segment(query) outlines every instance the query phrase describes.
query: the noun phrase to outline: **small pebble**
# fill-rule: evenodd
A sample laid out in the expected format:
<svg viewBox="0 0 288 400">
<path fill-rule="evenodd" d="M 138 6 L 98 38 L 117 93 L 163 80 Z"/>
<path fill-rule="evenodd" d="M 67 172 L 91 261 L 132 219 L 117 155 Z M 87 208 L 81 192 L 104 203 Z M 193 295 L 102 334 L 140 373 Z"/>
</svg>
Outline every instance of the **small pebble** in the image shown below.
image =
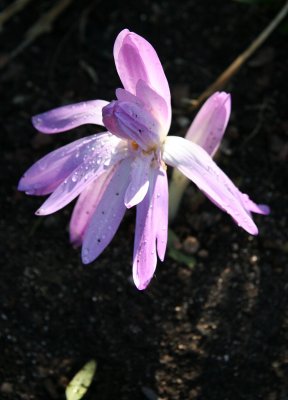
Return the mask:
<svg viewBox="0 0 288 400">
<path fill-rule="evenodd" d="M 195 254 L 198 250 L 200 246 L 200 244 L 197 238 L 193 236 L 189 236 L 184 240 L 183 245 L 183 249 L 186 253 L 191 254 Z"/>
</svg>

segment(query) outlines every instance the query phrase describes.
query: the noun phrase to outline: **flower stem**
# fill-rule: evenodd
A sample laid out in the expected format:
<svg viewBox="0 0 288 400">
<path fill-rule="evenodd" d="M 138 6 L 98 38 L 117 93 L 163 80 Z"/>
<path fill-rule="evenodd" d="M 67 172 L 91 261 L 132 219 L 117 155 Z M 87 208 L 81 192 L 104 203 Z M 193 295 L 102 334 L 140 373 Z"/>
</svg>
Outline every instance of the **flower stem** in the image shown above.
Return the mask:
<svg viewBox="0 0 288 400">
<path fill-rule="evenodd" d="M 200 95 L 197 99 L 188 100 L 188 104 L 190 105 L 192 109 L 197 109 L 201 105 L 203 101 L 216 91 L 221 89 L 237 72 L 240 68 L 246 61 L 264 42 L 270 35 L 279 24 L 283 20 L 287 14 L 288 10 L 288 0 L 286 3 L 276 16 L 260 34 L 250 45 L 245 51 L 241 53 L 215 81 L 203 92 Z"/>
<path fill-rule="evenodd" d="M 220 76 L 196 99 L 189 101 L 190 106 L 194 109 L 198 108 L 206 98 L 207 98 L 213 93 L 223 87 L 239 69 L 244 63 L 263 43 L 285 17 L 288 11 L 288 0 L 280 11 L 270 23 L 250 45 L 244 52 L 240 54 Z M 169 189 L 169 220 L 171 221 L 176 217 L 183 194 L 190 181 L 180 172 L 174 168 Z"/>
</svg>

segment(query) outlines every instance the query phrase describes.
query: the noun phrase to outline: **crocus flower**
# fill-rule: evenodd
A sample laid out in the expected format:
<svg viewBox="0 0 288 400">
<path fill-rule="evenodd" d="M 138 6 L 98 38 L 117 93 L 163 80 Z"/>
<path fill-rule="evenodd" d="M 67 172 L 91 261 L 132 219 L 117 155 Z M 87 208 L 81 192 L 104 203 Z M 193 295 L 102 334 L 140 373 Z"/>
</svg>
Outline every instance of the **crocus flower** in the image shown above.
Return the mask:
<svg viewBox="0 0 288 400">
<path fill-rule="evenodd" d="M 154 274 L 158 257 L 164 259 L 167 241 L 168 209 L 168 185 L 166 171 L 167 164 L 177 168 L 190 179 L 219 207 L 229 213 L 238 224 L 251 234 L 257 234 L 257 228 L 243 200 L 243 196 L 224 173 L 219 169 L 210 156 L 202 147 L 183 138 L 172 136 L 167 137 L 171 120 L 170 90 L 162 66 L 154 49 L 145 39 L 125 29 L 118 35 L 114 47 L 114 57 L 117 71 L 124 87 L 116 90 L 116 100 L 109 103 L 102 100 L 89 101 L 68 106 L 64 106 L 34 117 L 32 121 L 36 129 L 44 133 L 52 134 L 66 131 L 84 124 L 95 124 L 104 126 L 106 131 L 76 141 L 52 152 L 34 164 L 20 180 L 19 189 L 29 194 L 42 195 L 52 193 L 36 213 L 41 216 L 54 213 L 79 196 L 70 222 L 70 239 L 76 245 L 82 245 L 82 259 L 85 264 L 91 262 L 97 258 L 110 242 L 115 234 L 127 208 L 137 206 L 133 263 L 133 277 L 136 287 L 141 290 L 146 288 Z"/>
<path fill-rule="evenodd" d="M 213 158 L 219 147 L 227 126 L 231 112 L 231 95 L 224 92 L 216 92 L 208 98 L 201 108 L 192 122 L 185 136 L 186 139 L 200 146 Z M 170 202 L 169 205 L 169 216 L 171 220 L 176 216 L 183 193 L 189 183 L 189 179 L 181 173 L 179 169 L 174 169 L 169 189 Z M 269 214 L 270 210 L 268 206 L 263 204 L 257 205 L 251 200 L 247 194 L 243 194 L 234 186 L 234 194 L 241 198 L 241 202 L 248 213 L 251 212 L 265 215 Z M 212 198 L 209 199 L 221 208 L 224 208 Z"/>
</svg>

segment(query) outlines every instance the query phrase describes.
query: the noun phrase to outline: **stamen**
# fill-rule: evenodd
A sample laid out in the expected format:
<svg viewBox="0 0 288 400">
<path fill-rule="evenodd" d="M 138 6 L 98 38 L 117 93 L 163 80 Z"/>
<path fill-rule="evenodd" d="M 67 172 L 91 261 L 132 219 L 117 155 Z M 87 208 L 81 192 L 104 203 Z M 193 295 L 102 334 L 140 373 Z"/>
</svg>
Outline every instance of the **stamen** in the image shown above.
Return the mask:
<svg viewBox="0 0 288 400">
<path fill-rule="evenodd" d="M 137 149 L 138 151 L 139 146 L 135 141 L 131 141 L 131 145 L 132 149 L 136 151 Z"/>
</svg>

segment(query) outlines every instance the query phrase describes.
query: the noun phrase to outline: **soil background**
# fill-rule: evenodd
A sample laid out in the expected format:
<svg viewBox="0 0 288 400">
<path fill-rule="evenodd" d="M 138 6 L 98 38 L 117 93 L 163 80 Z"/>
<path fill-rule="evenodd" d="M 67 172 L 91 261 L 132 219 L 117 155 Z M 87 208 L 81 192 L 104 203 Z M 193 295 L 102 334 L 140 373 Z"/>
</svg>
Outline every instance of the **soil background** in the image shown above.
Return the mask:
<svg viewBox="0 0 288 400">
<path fill-rule="evenodd" d="M 89 266 L 82 266 L 79 249 L 73 249 L 69 242 L 68 225 L 73 204 L 54 215 L 41 218 L 34 215 L 44 198 L 30 197 L 17 191 L 17 184 L 21 176 L 32 163 L 53 149 L 95 131 L 95 127 L 89 126 L 59 135 L 46 136 L 36 133 L 30 122 L 31 116 L 63 104 L 98 98 L 112 100 L 115 88 L 121 86 L 112 57 L 113 42 L 121 29 L 127 28 L 143 36 L 153 44 L 163 64 L 171 87 L 174 113 L 171 133 L 183 135 L 195 114 L 184 105 L 183 98 L 196 98 L 259 33 L 284 4 L 280 1 L 260 2 L 251 5 L 234 1 L 191 0 L 177 1 L 160 0 L 156 2 L 142 0 L 122 2 L 74 0 L 48 31 L 0 70 L 1 114 L 0 194 L 1 198 L 0 246 L 0 399 L 31 400 L 65 399 L 65 387 L 74 374 L 90 359 L 97 359 L 98 369 L 85 399 L 174 400 L 190 399 L 223 400 L 288 399 L 288 282 L 287 189 L 288 127 L 287 104 L 287 19 L 225 88 L 232 94 L 232 114 L 217 162 L 238 186 L 256 202 L 269 204 L 272 211 L 269 217 L 254 216 L 261 234 L 254 238 L 236 226 L 230 217 L 199 196 L 192 184 L 186 192 L 177 218 L 171 227 L 188 253 L 194 253 L 196 264 L 190 267 L 167 256 L 164 263 L 159 262 L 155 277 L 146 291 L 138 292 L 131 280 L 131 270 L 135 214 L 133 209 L 128 212 L 113 241 L 96 262 Z M 32 0 L 24 9 L 5 24 L 0 34 L 2 60 L 23 42 L 26 30 L 57 2 Z M 199 249 L 184 245 L 192 241 L 199 242 Z M 2 0 L 2 10 L 11 2 Z"/>
</svg>

